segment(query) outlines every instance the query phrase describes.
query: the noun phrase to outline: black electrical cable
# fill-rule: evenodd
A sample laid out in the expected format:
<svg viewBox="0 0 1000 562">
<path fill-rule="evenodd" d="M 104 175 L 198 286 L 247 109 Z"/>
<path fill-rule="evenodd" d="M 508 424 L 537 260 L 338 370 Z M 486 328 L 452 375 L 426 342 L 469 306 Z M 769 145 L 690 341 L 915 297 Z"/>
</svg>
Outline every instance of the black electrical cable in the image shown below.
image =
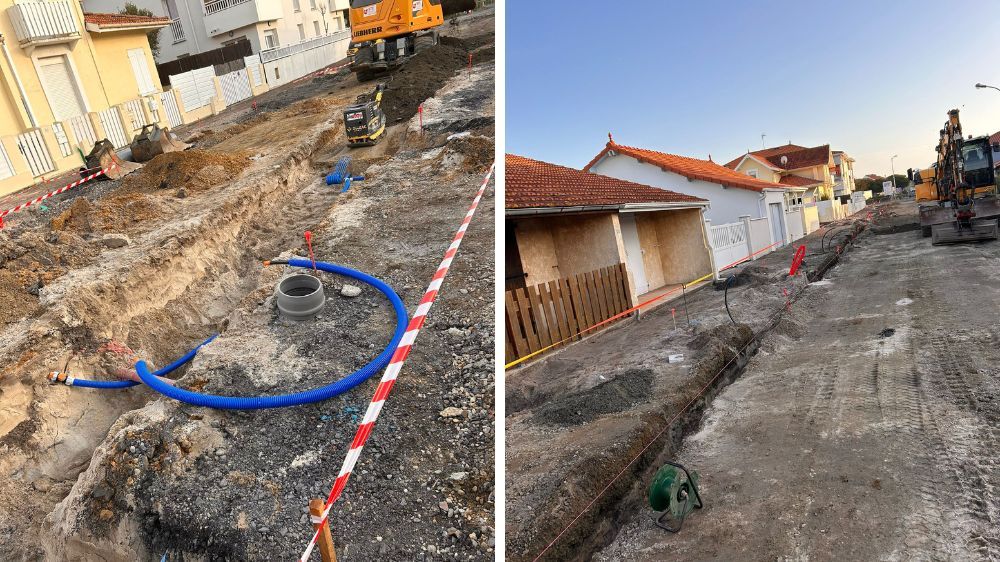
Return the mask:
<svg viewBox="0 0 1000 562">
<path fill-rule="evenodd" d="M 727 279 L 725 286 L 724 295 L 724 299 L 726 311 L 733 325 L 736 325 L 736 323 L 732 316 L 728 302 L 728 290 L 732 283 L 736 279 L 735 275 L 730 275 Z"/>
</svg>

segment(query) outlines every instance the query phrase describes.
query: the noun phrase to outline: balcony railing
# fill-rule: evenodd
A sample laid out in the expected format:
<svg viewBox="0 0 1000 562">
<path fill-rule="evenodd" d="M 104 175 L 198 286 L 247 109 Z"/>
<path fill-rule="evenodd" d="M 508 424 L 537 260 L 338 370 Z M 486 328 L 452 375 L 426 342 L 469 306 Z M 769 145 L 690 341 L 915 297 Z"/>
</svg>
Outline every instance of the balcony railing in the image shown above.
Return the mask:
<svg viewBox="0 0 1000 562">
<path fill-rule="evenodd" d="M 186 39 L 183 27 L 179 19 L 174 19 L 169 26 L 173 37 L 173 43 L 175 44 L 180 43 L 185 41 Z"/>
<path fill-rule="evenodd" d="M 248 26 L 263 22 L 281 19 L 284 15 L 282 11 L 282 2 L 275 0 L 205 0 L 204 5 L 205 16 L 204 21 L 205 28 L 209 36 L 214 37 Z"/>
<path fill-rule="evenodd" d="M 80 29 L 76 20 L 69 0 L 50 0 L 48 1 L 23 1 L 13 5 L 7 11 L 19 41 L 23 45 L 35 43 L 47 43 L 78 39 L 80 35 Z"/>
<path fill-rule="evenodd" d="M 205 15 L 209 15 L 214 14 L 226 9 L 252 1 L 253 0 L 206 0 L 204 7 L 204 11 Z"/>
</svg>

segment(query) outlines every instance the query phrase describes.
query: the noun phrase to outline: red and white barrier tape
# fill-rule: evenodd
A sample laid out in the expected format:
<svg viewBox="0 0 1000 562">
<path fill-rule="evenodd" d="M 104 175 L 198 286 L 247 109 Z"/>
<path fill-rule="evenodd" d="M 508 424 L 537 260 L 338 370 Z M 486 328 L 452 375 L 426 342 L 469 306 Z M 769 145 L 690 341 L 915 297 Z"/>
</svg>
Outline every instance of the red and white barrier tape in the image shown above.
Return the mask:
<svg viewBox="0 0 1000 562">
<path fill-rule="evenodd" d="M 62 193 L 104 174 L 117 167 L 117 163 L 112 163 L 109 167 L 100 170 L 56 190 L 40 196 L 34 199 L 18 205 L 10 209 L 0 212 L 0 220 L 10 214 L 20 211 L 34 204 L 36 204 L 46 199 Z"/>
<path fill-rule="evenodd" d="M 348 451 L 340 472 L 327 498 L 321 518 L 314 518 L 312 522 L 319 525 L 307 547 L 300 558 L 300 562 L 306 562 L 315 546 L 323 525 L 326 524 L 333 504 L 341 495 L 366 442 L 372 431 L 376 420 L 387 398 L 420 330 L 446 276 L 466 231 L 484 194 L 495 169 L 495 162 L 490 168 L 451 244 L 448 248 L 424 295 L 410 320 L 409 324 L 386 369 Z"/>
</svg>

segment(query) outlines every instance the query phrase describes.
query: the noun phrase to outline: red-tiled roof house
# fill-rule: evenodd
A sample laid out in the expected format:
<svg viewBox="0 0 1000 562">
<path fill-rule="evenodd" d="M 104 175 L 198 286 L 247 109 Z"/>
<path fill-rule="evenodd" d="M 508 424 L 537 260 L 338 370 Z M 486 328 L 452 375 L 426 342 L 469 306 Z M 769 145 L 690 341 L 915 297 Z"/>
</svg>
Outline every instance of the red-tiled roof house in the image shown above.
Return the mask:
<svg viewBox="0 0 1000 562">
<path fill-rule="evenodd" d="M 674 284 L 688 282 L 713 272 L 712 256 L 707 243 L 703 212 L 709 202 L 693 196 L 508 154 L 506 160 L 505 204 L 506 226 L 506 272 L 508 289 L 540 285 L 621 264 L 627 269 L 627 291 L 630 306 L 638 303 L 641 296 Z"/>
<path fill-rule="evenodd" d="M 778 183 L 761 179 L 716 163 L 710 159 L 704 160 L 618 144 L 612 141 L 583 169 L 591 172 L 685 194 L 707 200 L 711 204 L 705 211 L 705 218 L 717 226 L 749 222 L 755 250 L 775 244 L 782 244 L 798 239 L 806 233 L 799 206 L 810 182 L 792 177 L 788 182 Z"/>
</svg>

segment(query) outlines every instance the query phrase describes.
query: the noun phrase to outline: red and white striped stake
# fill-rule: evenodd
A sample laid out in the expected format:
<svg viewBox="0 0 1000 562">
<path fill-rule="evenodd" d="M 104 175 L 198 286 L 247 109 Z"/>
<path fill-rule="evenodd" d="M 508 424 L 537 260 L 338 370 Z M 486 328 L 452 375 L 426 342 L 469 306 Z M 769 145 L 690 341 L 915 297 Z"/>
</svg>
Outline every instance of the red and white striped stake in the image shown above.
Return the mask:
<svg viewBox="0 0 1000 562">
<path fill-rule="evenodd" d="M 470 74 L 471 74 L 472 68 L 473 54 L 469 52 L 468 59 L 468 69 Z"/>
<path fill-rule="evenodd" d="M 373 429 L 376 420 L 393 386 L 419 332 L 439 292 L 440 288 L 493 174 L 495 166 L 495 162 L 489 169 L 464 219 L 422 298 L 377 387 L 373 398 L 358 429 L 343 463 L 342 468 L 328 496 L 321 518 L 313 518 L 312 523 L 319 525 L 313 535 L 307 547 L 300 558 L 300 562 L 306 562 L 315 546 L 323 526 L 327 524 L 330 510 L 345 488 L 348 480 Z"/>
<path fill-rule="evenodd" d="M 2 219 L 12 213 L 18 212 L 32 205 L 59 194 L 89 181 L 101 175 L 106 174 L 111 170 L 117 167 L 117 163 L 112 163 L 109 167 L 100 170 L 54 191 L 49 192 L 34 199 L 18 205 L 4 211 L 0 212 L 0 229 L 3 224 Z"/>
</svg>

